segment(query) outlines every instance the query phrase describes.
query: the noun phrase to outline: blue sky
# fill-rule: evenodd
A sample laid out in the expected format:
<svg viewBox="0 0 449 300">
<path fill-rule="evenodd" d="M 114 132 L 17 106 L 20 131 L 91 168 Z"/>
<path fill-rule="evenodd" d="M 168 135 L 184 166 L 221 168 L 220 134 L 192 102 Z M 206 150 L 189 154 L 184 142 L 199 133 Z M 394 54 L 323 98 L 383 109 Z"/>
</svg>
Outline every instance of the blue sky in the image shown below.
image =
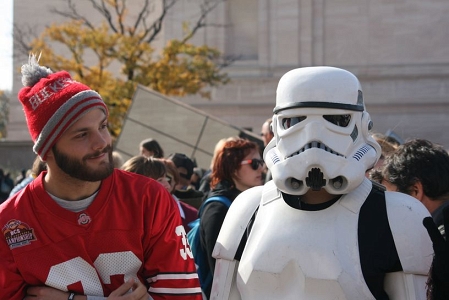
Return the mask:
<svg viewBox="0 0 449 300">
<path fill-rule="evenodd" d="M 13 12 L 13 0 L 2 0 L 2 7 L 0 10 L 0 90 L 12 90 L 12 48 L 12 34 Z"/>
</svg>

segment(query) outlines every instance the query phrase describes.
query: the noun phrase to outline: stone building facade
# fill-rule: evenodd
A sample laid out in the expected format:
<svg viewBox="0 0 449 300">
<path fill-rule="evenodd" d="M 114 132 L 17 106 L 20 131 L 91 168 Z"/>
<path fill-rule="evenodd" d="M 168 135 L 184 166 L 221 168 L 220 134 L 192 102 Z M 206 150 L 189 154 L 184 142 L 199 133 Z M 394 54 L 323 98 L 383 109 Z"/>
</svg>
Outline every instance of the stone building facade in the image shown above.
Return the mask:
<svg viewBox="0 0 449 300">
<path fill-rule="evenodd" d="M 236 56 L 240 59 L 225 70 L 231 77 L 230 84 L 212 89 L 212 98 L 208 100 L 198 97 L 184 97 L 182 101 L 232 124 L 258 132 L 264 120 L 272 115 L 272 110 L 275 105 L 275 93 L 278 80 L 286 71 L 297 67 L 327 65 L 346 69 L 354 73 L 361 81 L 367 108 L 374 122 L 374 130 L 383 133 L 390 129 L 404 139 L 415 137 L 425 138 L 449 148 L 449 127 L 446 116 L 449 112 L 449 22 L 449 2 L 445 0 L 420 1 L 416 0 L 392 0 L 386 1 L 364 0 L 228 0 L 216 8 L 207 18 L 207 23 L 220 25 L 201 29 L 194 38 L 195 43 L 217 47 L 223 54 Z M 43 28 L 46 24 L 63 20 L 50 12 L 49 8 L 56 5 L 63 9 L 65 1 L 39 0 L 14 0 L 15 22 L 32 24 L 34 28 Z M 198 14 L 197 5 L 201 0 L 181 0 L 167 16 L 160 36 L 156 44 L 162 46 L 169 39 L 182 36 L 182 22 L 195 19 Z M 20 106 L 17 101 L 11 104 L 10 123 L 7 140 L 15 141 L 30 140 Z M 91 12 L 90 4 L 85 0 L 78 0 L 76 5 L 84 11 Z M 20 75 L 15 73 L 14 95 L 20 87 Z M 15 71 L 25 58 L 21 61 L 15 60 Z"/>
</svg>

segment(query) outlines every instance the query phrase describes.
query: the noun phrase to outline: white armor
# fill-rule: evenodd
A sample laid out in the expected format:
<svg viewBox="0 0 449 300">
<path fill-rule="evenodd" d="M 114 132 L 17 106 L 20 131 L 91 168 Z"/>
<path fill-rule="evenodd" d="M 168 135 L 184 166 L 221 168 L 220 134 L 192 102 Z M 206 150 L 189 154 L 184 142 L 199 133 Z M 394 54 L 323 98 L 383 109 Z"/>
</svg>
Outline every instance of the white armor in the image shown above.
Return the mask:
<svg viewBox="0 0 449 300">
<path fill-rule="evenodd" d="M 265 148 L 264 159 L 274 179 L 263 186 L 250 189 L 240 194 L 231 205 L 221 229 L 213 254 L 217 258 L 211 295 L 211 299 L 297 299 L 301 300 L 354 299 L 374 299 L 364 280 L 360 265 L 358 231 L 359 212 L 371 190 L 372 184 L 363 174 L 374 165 L 381 153 L 380 147 L 369 134 L 372 124 L 363 102 L 363 94 L 358 79 L 348 71 L 330 67 L 299 68 L 286 73 L 279 82 L 273 119 L 274 138 Z M 386 192 L 385 196 L 388 220 L 403 271 L 386 275 L 384 287 L 391 299 L 411 300 L 416 299 L 425 299 L 425 282 L 432 258 L 432 248 L 430 239 L 422 223 L 423 218 L 430 215 L 424 206 L 414 198 L 403 194 Z M 291 195 L 309 195 L 324 189 L 328 194 L 342 195 L 337 202 L 322 210 L 309 211 L 293 208 L 284 201 L 281 192 Z M 240 262 L 234 260 L 235 253 L 246 228 L 256 209 L 258 210 Z"/>
<path fill-rule="evenodd" d="M 251 189 L 244 192 L 235 199 L 228 212 L 218 238 L 213 255 L 217 260 L 210 299 L 292 299 L 299 300 L 356 299 L 361 300 L 374 298 L 365 283 L 361 269 L 358 250 L 357 225 L 360 208 L 371 190 L 371 182 L 365 178 L 361 185 L 351 192 L 343 196 L 329 208 L 319 211 L 304 211 L 292 208 L 285 203 L 279 191 L 270 180 L 265 186 Z M 425 300 L 425 284 L 432 257 L 431 243 L 426 231 L 420 220 L 429 215 L 425 207 L 414 198 L 400 193 L 386 192 L 387 213 L 392 233 L 402 266 L 404 271 L 388 274 L 385 280 L 385 289 L 392 300 Z M 257 206 L 258 212 L 240 262 L 234 261 L 234 255 L 247 224 Z"/>
</svg>

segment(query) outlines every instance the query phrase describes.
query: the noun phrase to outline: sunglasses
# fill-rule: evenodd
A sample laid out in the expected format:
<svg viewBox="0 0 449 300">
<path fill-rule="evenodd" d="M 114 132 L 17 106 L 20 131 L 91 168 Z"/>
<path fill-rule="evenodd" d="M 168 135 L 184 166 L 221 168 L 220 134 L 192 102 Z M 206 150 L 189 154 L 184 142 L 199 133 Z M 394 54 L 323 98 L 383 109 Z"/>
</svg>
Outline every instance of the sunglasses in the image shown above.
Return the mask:
<svg viewBox="0 0 449 300">
<path fill-rule="evenodd" d="M 185 179 L 190 180 L 190 177 L 185 173 L 183 173 L 179 172 L 179 176 Z"/>
<path fill-rule="evenodd" d="M 249 160 L 245 160 L 241 162 L 241 165 L 249 164 L 252 169 L 254 170 L 258 170 L 260 168 L 258 167 L 263 167 L 264 163 L 265 162 L 261 159 L 253 159 Z"/>
</svg>

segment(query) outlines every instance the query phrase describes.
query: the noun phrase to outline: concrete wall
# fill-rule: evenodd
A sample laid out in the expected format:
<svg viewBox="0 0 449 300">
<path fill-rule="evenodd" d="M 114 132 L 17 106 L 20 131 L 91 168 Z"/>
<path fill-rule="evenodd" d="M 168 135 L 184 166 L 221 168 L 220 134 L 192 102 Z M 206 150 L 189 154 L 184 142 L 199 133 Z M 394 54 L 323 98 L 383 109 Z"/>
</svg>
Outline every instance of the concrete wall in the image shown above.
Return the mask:
<svg viewBox="0 0 449 300">
<path fill-rule="evenodd" d="M 368 109 L 372 115 L 375 131 L 382 132 L 392 129 L 405 139 L 415 137 L 427 138 L 449 148 L 449 136 L 444 133 L 449 129 L 445 117 L 449 111 L 449 33 L 446 29 L 449 25 L 449 2 L 440 0 L 426 2 L 409 0 L 384 1 L 352 0 L 281 0 L 275 1 L 259 0 L 255 8 L 259 13 L 257 34 L 259 46 L 256 60 L 242 60 L 227 69 L 233 80 L 231 84 L 213 90 L 213 99 L 209 102 L 191 97 L 184 100 L 196 107 L 222 118 L 239 126 L 251 127 L 258 130 L 275 105 L 275 89 L 281 75 L 292 68 L 316 65 L 329 65 L 344 68 L 358 76 L 362 84 Z M 217 35 L 222 35 L 222 29 L 212 28 L 208 31 L 217 30 Z M 211 31 L 205 37 L 215 36 Z"/>
<path fill-rule="evenodd" d="M 36 156 L 32 150 L 33 144 L 31 141 L 0 141 L 0 168 L 1 168 L 10 172 L 17 172 L 23 169 L 31 169 L 33 163 Z"/>
</svg>

